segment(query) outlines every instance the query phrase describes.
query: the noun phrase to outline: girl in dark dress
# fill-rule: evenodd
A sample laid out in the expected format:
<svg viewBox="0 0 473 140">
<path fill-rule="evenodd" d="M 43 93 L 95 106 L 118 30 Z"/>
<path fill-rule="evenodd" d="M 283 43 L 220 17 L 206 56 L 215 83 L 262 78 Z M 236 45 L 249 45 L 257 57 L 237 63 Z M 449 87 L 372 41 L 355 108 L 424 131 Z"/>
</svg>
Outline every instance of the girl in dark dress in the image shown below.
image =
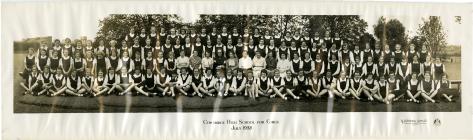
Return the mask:
<svg viewBox="0 0 473 140">
<path fill-rule="evenodd" d="M 456 91 L 453 89 L 451 89 L 451 85 L 450 80 L 447 79 L 447 75 L 445 74 L 443 75 L 442 76 L 442 80 L 439 81 L 439 88 L 438 93 L 442 94 L 443 97 L 449 102 L 455 101 L 451 98 L 453 98 L 453 95 L 447 95 L 452 93 Z"/>
<path fill-rule="evenodd" d="M 173 47 L 173 52 L 170 52 L 174 54 L 174 56 L 179 56 L 180 54 L 179 53 L 183 50 L 184 50 L 182 45 L 181 45 L 179 40 L 176 40 L 176 43 Z"/>
<path fill-rule="evenodd" d="M 142 56 L 141 51 L 142 53 L 141 48 L 140 44 L 139 46 L 139 41 L 140 40 L 136 39 L 135 38 L 133 46 L 131 48 L 131 55 L 129 56 L 134 57 L 137 55 L 138 55 Z"/>
<path fill-rule="evenodd" d="M 117 56 L 117 52 L 116 51 L 112 51 L 109 57 L 108 58 L 110 63 L 110 67 L 114 69 L 120 69 L 118 68 L 120 60 L 121 59 Z"/>
<path fill-rule="evenodd" d="M 356 71 L 354 74 L 353 78 L 351 79 L 349 85 L 350 83 L 350 87 L 349 89 L 350 93 L 355 99 L 360 100 L 360 97 L 368 97 L 366 98 L 370 101 L 374 100 L 369 92 L 363 92 L 363 87 L 362 82 L 361 75 L 359 71 Z"/>
<path fill-rule="evenodd" d="M 212 74 L 212 70 L 210 69 L 205 69 L 205 74 L 206 75 L 202 76 L 202 87 L 199 89 L 201 92 L 202 93 L 209 96 L 216 96 L 213 94 L 217 91 L 216 90 L 214 87 L 214 78 Z"/>
<path fill-rule="evenodd" d="M 416 78 L 418 78 L 417 73 L 412 73 L 411 77 L 409 81 L 407 81 L 407 88 L 406 92 L 408 96 L 410 99 L 406 100 L 409 102 L 410 101 L 415 102 L 419 102 L 416 98 L 420 95 L 420 91 L 419 89 L 420 81 Z"/>
<path fill-rule="evenodd" d="M 56 96 L 64 93 L 67 88 L 66 83 L 66 77 L 67 76 L 63 75 L 63 70 L 60 68 L 59 67 L 56 71 L 56 73 L 53 77 L 53 85 L 54 85 L 49 91 L 51 94 L 51 96 Z"/>
<path fill-rule="evenodd" d="M 299 100 L 300 98 L 300 97 L 295 95 L 294 92 L 296 87 L 297 81 L 296 81 L 297 79 L 292 77 L 292 73 L 289 71 L 287 71 L 286 74 L 285 78 L 283 78 L 284 80 L 284 85 L 285 93 L 288 94 L 293 97 L 293 99 Z"/>
<path fill-rule="evenodd" d="M 202 98 L 204 97 L 202 93 L 201 93 L 199 89 L 202 87 L 202 76 L 200 70 L 201 69 L 195 69 L 193 70 L 192 79 L 191 88 L 193 89 L 193 93 L 191 94 L 196 94 L 200 97 Z"/>
<path fill-rule="evenodd" d="M 40 76 L 38 80 L 40 80 L 40 82 L 38 82 L 41 86 L 40 85 L 41 91 L 37 93 L 37 95 L 41 95 L 45 93 L 48 95 L 50 95 L 49 91 L 53 85 L 53 78 L 54 74 L 50 73 L 50 69 L 47 65 L 44 69 L 43 73 L 38 76 Z"/>
<path fill-rule="evenodd" d="M 396 44 L 395 47 L 395 51 L 393 52 L 395 61 L 396 63 L 400 63 L 404 57 L 405 55 L 406 57 L 405 53 L 401 50 L 401 46 L 400 44 Z"/>
<path fill-rule="evenodd" d="M 332 76 L 331 72 L 326 72 L 324 78 L 323 76 L 320 80 L 322 88 L 323 89 L 319 92 L 318 97 L 320 97 L 326 94 L 328 94 L 329 99 L 330 98 L 334 98 L 334 93 L 337 89 L 336 88 L 337 84 L 336 83 L 336 78 L 332 77 Z"/>
<path fill-rule="evenodd" d="M 287 97 L 283 94 L 282 93 L 284 89 L 284 78 L 280 77 L 280 73 L 279 70 L 275 70 L 274 73 L 274 75 L 272 79 L 271 87 L 274 92 L 275 93 L 271 95 L 270 98 L 275 98 L 273 97 L 278 96 L 285 100 L 287 100 Z"/>
<path fill-rule="evenodd" d="M 299 55 L 298 54 L 294 54 L 294 55 L 291 61 L 292 63 L 292 67 L 291 72 L 294 74 L 300 73 L 298 72 L 303 70 L 302 69 L 303 63 L 299 57 Z"/>
<path fill-rule="evenodd" d="M 153 48 L 157 45 L 157 41 L 158 35 L 156 29 L 156 27 L 151 27 L 150 30 L 150 34 L 149 32 L 148 38 L 149 38 L 151 43 L 150 44 L 152 48 L 153 46 Z"/>
<path fill-rule="evenodd" d="M 340 50 L 338 56 L 341 62 L 345 62 L 346 60 L 350 60 L 350 56 L 351 52 L 349 50 L 347 45 L 343 45 L 342 48 L 342 50 Z"/>
<path fill-rule="evenodd" d="M 107 87 L 105 81 L 104 72 L 102 71 L 98 71 L 97 76 L 94 81 L 93 88 L 93 92 L 94 90 L 93 96 L 96 96 L 106 93 L 109 89 L 108 85 Z"/>
<path fill-rule="evenodd" d="M 25 90 L 24 94 L 34 94 L 40 90 L 42 85 L 38 82 L 40 78 L 40 75 L 36 67 L 34 65 L 31 70 L 31 73 L 28 74 L 28 78 L 26 78 L 25 82 L 21 82 L 20 84 L 23 89 Z"/>
<path fill-rule="evenodd" d="M 129 78 L 127 82 L 121 81 L 123 82 L 120 82 L 122 86 L 122 89 L 125 89 L 118 95 L 125 95 L 123 94 L 128 93 L 132 90 L 144 95 L 147 96 L 151 97 L 153 94 L 146 92 L 143 89 L 144 82 L 144 78 L 142 74 L 140 69 L 135 69 L 133 74 L 129 74 Z M 122 69 L 122 74 L 123 72 L 127 73 L 127 71 L 126 69 Z M 119 79 L 123 80 L 122 78 Z"/>
<path fill-rule="evenodd" d="M 146 45 L 142 47 L 141 52 L 141 53 L 142 58 L 143 60 L 150 51 L 152 55 L 154 53 L 154 49 L 151 45 L 151 39 L 147 38 L 146 41 Z"/>
<path fill-rule="evenodd" d="M 384 102 L 385 101 L 383 97 L 379 94 L 379 85 L 377 80 L 373 79 L 373 74 L 368 74 L 366 79 L 362 82 L 363 92 L 367 95 L 369 95 L 374 99 L 380 102 Z"/>
<path fill-rule="evenodd" d="M 85 75 L 81 78 L 83 85 L 82 83 L 82 87 L 87 91 L 85 93 L 91 96 L 93 96 L 94 92 L 93 86 L 94 88 L 94 82 L 95 80 L 91 73 L 91 70 L 90 69 L 86 69 L 85 71 Z"/>
<path fill-rule="evenodd" d="M 37 67 L 38 72 L 42 72 L 45 66 L 50 65 L 50 59 L 47 54 L 46 51 L 47 50 L 40 50 L 40 55 L 36 58 L 35 62 Z"/>
<path fill-rule="evenodd" d="M 426 46 L 424 45 L 423 44 L 419 53 L 419 59 L 420 63 L 425 63 L 426 61 L 426 59 L 429 55 L 430 57 L 430 51 L 428 51 Z"/>
<path fill-rule="evenodd" d="M 204 48 L 202 43 L 201 42 L 200 38 L 196 38 L 195 43 L 192 47 L 193 52 L 197 52 L 197 54 L 192 54 L 192 56 L 196 55 L 201 58 L 204 57 L 204 53 L 203 55 L 204 50 L 203 50 Z"/>
<path fill-rule="evenodd" d="M 289 49 L 286 45 L 285 42 L 282 42 L 281 46 L 278 48 L 277 54 L 277 58 L 280 59 L 281 59 L 281 55 L 284 54 L 285 56 L 289 56 Z"/>
<path fill-rule="evenodd" d="M 244 46 L 241 38 L 238 38 L 237 41 L 237 43 L 235 47 L 235 53 L 237 57 L 237 58 L 241 58 L 242 56 L 242 54 L 245 48 L 245 46 Z"/>
<path fill-rule="evenodd" d="M 62 51 L 65 53 L 63 54 L 61 60 L 60 58 L 60 62 L 59 67 L 63 70 L 63 74 L 65 75 L 69 75 L 69 74 L 73 67 L 73 57 L 72 59 L 69 53 L 69 50 L 66 49 Z"/>
<path fill-rule="evenodd" d="M 237 45 L 239 38 L 241 42 L 241 37 L 239 33 L 238 34 L 238 30 L 235 26 L 232 31 L 232 33 L 231 37 L 230 37 L 232 41 L 232 45 L 234 46 Z"/>
<path fill-rule="evenodd" d="M 388 69 L 387 65 L 384 61 L 384 57 L 380 57 L 377 64 L 378 70 L 378 78 L 381 77 L 386 77 L 389 72 L 388 73 Z"/>
<path fill-rule="evenodd" d="M 425 79 L 421 81 L 420 85 L 421 95 L 424 99 L 433 103 L 437 102 L 433 99 L 436 95 L 438 93 L 438 89 L 437 84 L 432 78 L 431 80 L 431 75 L 429 73 L 425 73 L 424 78 Z"/>
<path fill-rule="evenodd" d="M 82 87 L 81 78 L 82 77 L 78 76 L 75 70 L 72 70 L 69 77 L 67 79 L 67 87 L 65 91 L 66 94 L 77 96 L 83 96 L 83 93 L 87 91 Z"/>
<path fill-rule="evenodd" d="M 129 44 L 133 43 L 134 41 L 137 36 L 137 35 L 134 28 L 130 28 L 130 30 L 128 34 L 126 35 L 125 40 L 128 41 Z"/>
<path fill-rule="evenodd" d="M 378 86 L 379 84 L 379 89 L 377 95 L 378 96 L 380 96 L 383 100 L 382 102 L 386 104 L 390 104 L 390 100 L 391 101 L 393 97 L 394 99 L 394 94 L 393 94 L 389 92 L 389 87 L 390 89 L 389 85 L 386 80 L 384 76 L 380 76 L 382 77 L 379 77 Z M 374 97 L 376 97 L 375 95 Z"/>
<path fill-rule="evenodd" d="M 260 52 L 261 56 L 264 57 L 266 56 L 266 52 L 267 48 L 266 47 L 264 44 L 264 40 L 260 40 L 258 44 L 255 48 L 255 52 Z"/>
<path fill-rule="evenodd" d="M 206 43 L 210 40 L 208 35 L 206 34 L 206 30 L 207 29 L 203 28 L 202 27 L 201 32 L 199 36 L 200 39 L 202 43 Z M 205 44 L 208 45 L 212 46 L 211 43 L 211 41 L 209 44 Z"/>
<path fill-rule="evenodd" d="M 217 44 L 217 39 L 219 36 L 217 32 L 217 28 L 215 26 L 214 28 L 213 26 L 212 31 L 209 36 L 210 42 L 211 40 L 211 45 L 214 46 Z"/>
<path fill-rule="evenodd" d="M 418 56 L 419 54 L 416 50 L 414 44 L 411 44 L 409 47 L 409 51 L 407 52 L 408 62 L 413 62 L 413 58 L 414 56 Z"/>
<path fill-rule="evenodd" d="M 264 46 L 269 46 L 270 45 L 270 41 L 272 38 L 271 34 L 270 36 L 270 31 L 268 30 L 266 30 L 263 37 L 262 37 L 264 41 L 263 42 Z"/>
<path fill-rule="evenodd" d="M 85 75 L 85 60 L 81 57 L 81 53 L 76 51 L 75 56 L 73 59 L 73 66 L 75 71 L 76 69 L 77 75 L 81 76 Z"/>
<path fill-rule="evenodd" d="M 435 62 L 433 66 L 434 74 L 434 75 L 433 79 L 436 80 L 440 80 L 442 79 L 442 75 L 444 75 L 446 71 L 445 72 L 445 67 L 440 58 L 438 56 L 436 59 L 435 57 Z"/>
<path fill-rule="evenodd" d="M 377 42 L 375 45 L 375 49 L 373 51 L 373 59 L 374 63 L 378 63 L 378 60 L 382 57 L 383 53 L 383 51 L 381 49 L 379 44 Z"/>
<path fill-rule="evenodd" d="M 128 78 L 128 74 L 125 68 L 123 66 L 119 74 L 116 74 L 115 69 L 111 68 L 108 69 L 108 73 L 106 75 L 104 79 L 103 85 L 108 87 L 107 95 L 109 95 L 113 92 L 118 91 L 122 91 L 127 87 L 123 87 L 125 86 L 125 84 L 128 84 L 128 79 L 124 80 L 122 79 Z M 125 78 L 121 78 L 124 74 Z M 99 95 L 101 94 L 96 94 L 96 96 Z M 129 85 L 126 85 L 127 86 Z"/>
<path fill-rule="evenodd" d="M 235 79 L 231 86 L 230 85 L 229 91 L 230 91 L 236 95 L 242 95 L 243 92 L 247 90 L 245 90 L 246 84 L 246 77 L 244 77 L 243 72 L 243 70 L 239 69 L 237 71 L 237 75 L 233 78 Z"/>
<path fill-rule="evenodd" d="M 254 29 L 253 36 L 252 35 L 253 42 L 254 43 L 249 45 L 258 46 L 260 44 L 260 40 L 264 40 L 262 38 L 262 34 L 261 36 L 258 29 Z"/>
<path fill-rule="evenodd" d="M 169 76 L 166 72 L 166 70 L 165 68 L 161 68 L 161 70 L 160 68 L 156 77 L 157 78 L 156 83 L 156 87 L 154 87 L 158 90 L 157 91 L 162 93 L 161 96 L 164 96 L 169 93 L 167 92 L 170 91 L 168 87 L 169 86 L 167 86 L 171 79 L 170 74 Z"/>
<path fill-rule="evenodd" d="M 411 63 L 410 62 L 411 68 L 411 73 L 415 73 L 417 74 L 421 73 L 421 70 L 422 64 L 419 62 L 418 57 L 416 54 L 414 57 L 413 55 L 413 59 Z"/>
<path fill-rule="evenodd" d="M 18 74 L 24 78 L 22 79 L 27 79 L 32 70 L 32 67 L 35 66 L 36 54 L 35 55 L 33 47 L 29 47 L 28 49 L 28 53 L 25 58 L 23 62 L 24 64 L 24 68 L 23 72 L 21 72 Z"/>
<path fill-rule="evenodd" d="M 295 54 L 297 54 L 299 57 L 301 53 L 300 48 L 299 49 L 296 45 L 296 42 L 294 41 L 291 42 L 291 47 L 289 48 L 290 58 L 291 59 L 293 59 Z"/>
<path fill-rule="evenodd" d="M 256 84 L 257 90 L 256 97 L 258 97 L 258 95 L 269 97 L 273 92 L 273 91 L 270 86 L 271 86 L 271 82 L 272 82 L 270 78 L 268 77 L 267 76 L 267 71 L 264 69 L 263 69 L 260 74 L 260 77 L 257 79 Z"/>
<path fill-rule="evenodd" d="M 171 46 L 171 41 L 168 39 L 166 39 L 166 41 L 164 45 L 163 46 L 162 48 L 161 46 L 162 52 L 163 54 L 167 54 L 165 55 L 164 56 L 165 59 L 168 58 L 169 55 L 168 54 L 172 53 L 174 51 L 172 45 Z"/>
<path fill-rule="evenodd" d="M 143 27 L 140 31 L 140 34 L 138 36 L 139 42 L 139 46 L 142 47 L 146 45 L 146 41 L 147 37 L 148 37 L 146 33 L 146 29 L 144 28 Z"/>
<path fill-rule="evenodd" d="M 225 45 L 229 43 L 229 41 L 231 45 L 231 40 L 230 36 L 227 31 L 227 28 L 226 27 L 222 27 L 222 31 L 219 36 L 220 36 L 222 44 L 226 44 Z"/>
<path fill-rule="evenodd" d="M 253 59 L 255 55 L 256 50 L 256 46 L 253 45 L 254 41 L 251 37 L 251 39 L 249 41 L 248 45 L 243 47 L 246 48 L 247 53 L 249 57 Z"/>
<path fill-rule="evenodd" d="M 131 61 L 132 72 L 133 71 L 137 69 L 141 69 L 140 70 L 144 68 L 143 63 L 144 65 L 144 62 L 141 56 L 142 55 L 137 54 Z M 170 54 L 172 54 L 171 52 Z"/>
</svg>

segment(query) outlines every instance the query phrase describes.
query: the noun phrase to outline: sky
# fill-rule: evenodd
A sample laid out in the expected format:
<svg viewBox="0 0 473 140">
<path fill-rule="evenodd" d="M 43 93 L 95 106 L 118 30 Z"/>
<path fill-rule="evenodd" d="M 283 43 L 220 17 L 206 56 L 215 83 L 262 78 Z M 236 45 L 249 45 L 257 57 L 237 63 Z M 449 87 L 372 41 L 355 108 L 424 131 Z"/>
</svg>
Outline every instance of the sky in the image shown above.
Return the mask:
<svg viewBox="0 0 473 140">
<path fill-rule="evenodd" d="M 457 22 L 455 22 L 455 17 L 453 16 L 441 16 L 440 18 L 445 31 L 447 35 L 447 43 L 450 45 L 457 45 L 461 44 L 462 39 L 463 38 L 458 36 L 462 31 L 462 25 Z M 406 29 L 406 32 L 410 38 L 411 37 L 417 35 L 417 31 L 419 27 L 420 26 L 418 25 L 423 23 L 423 19 L 428 19 L 428 16 L 420 16 L 412 15 L 400 17 L 399 16 L 395 16 L 383 15 L 385 16 L 387 20 L 392 19 L 397 19 L 403 24 Z M 377 24 L 378 20 L 381 15 L 375 15 L 371 14 L 369 15 L 360 15 L 361 18 L 365 20 L 368 24 L 367 30 L 370 34 L 374 32 L 374 30 L 373 26 Z"/>
</svg>

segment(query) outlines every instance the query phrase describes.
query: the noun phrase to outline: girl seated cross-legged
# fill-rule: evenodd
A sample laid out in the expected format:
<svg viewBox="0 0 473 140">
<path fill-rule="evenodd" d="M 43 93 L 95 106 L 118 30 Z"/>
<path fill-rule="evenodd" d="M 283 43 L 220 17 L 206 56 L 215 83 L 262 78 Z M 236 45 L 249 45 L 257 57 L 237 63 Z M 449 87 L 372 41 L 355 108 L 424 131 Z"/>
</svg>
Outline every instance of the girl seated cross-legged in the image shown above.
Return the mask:
<svg viewBox="0 0 473 140">
<path fill-rule="evenodd" d="M 407 89 L 406 91 L 407 95 L 410 99 L 407 100 L 409 103 L 410 101 L 418 103 L 420 102 L 417 99 L 418 96 L 420 96 L 421 92 L 419 89 L 420 81 L 418 78 L 417 73 L 412 73 L 411 76 L 410 80 L 407 81 Z"/>
<path fill-rule="evenodd" d="M 287 97 L 283 94 L 281 93 L 283 92 L 285 83 L 284 82 L 284 78 L 281 77 L 280 74 L 279 70 L 275 69 L 277 70 L 274 70 L 274 75 L 272 81 L 271 87 L 274 92 L 275 93 L 271 95 L 270 98 L 275 98 L 273 97 L 278 96 L 285 100 L 287 100 Z"/>
<path fill-rule="evenodd" d="M 230 91 L 236 96 L 237 95 L 241 95 L 245 92 L 246 82 L 246 77 L 244 77 L 243 72 L 243 70 L 239 69 L 238 68 L 236 77 L 234 77 L 235 80 L 234 81 L 230 87 L 229 90 Z"/>
<path fill-rule="evenodd" d="M 450 94 L 456 91 L 454 90 L 456 89 L 451 89 L 451 85 L 450 80 L 447 79 L 447 75 L 445 74 L 442 75 L 442 80 L 438 81 L 440 82 L 438 83 L 440 88 L 439 87 L 438 93 L 443 95 L 442 96 L 449 102 L 451 102 L 456 101 L 452 99 L 453 97 L 454 96 Z"/>
<path fill-rule="evenodd" d="M 368 72 L 367 77 L 362 83 L 363 92 L 367 97 L 368 95 L 368 99 L 376 99 L 377 101 L 384 102 L 384 98 L 383 100 L 382 96 L 378 95 L 379 87 L 378 83 L 377 81 L 373 79 L 373 74 Z"/>
<path fill-rule="evenodd" d="M 265 96 L 269 97 L 272 93 L 273 91 L 270 86 L 272 83 L 271 79 L 268 77 L 267 76 L 267 71 L 264 69 L 260 71 L 260 76 L 257 80 L 256 83 L 258 95 Z M 258 97 L 257 95 L 256 97 Z"/>
<path fill-rule="evenodd" d="M 313 71 L 315 72 L 312 72 L 312 74 L 311 78 L 308 79 L 309 89 L 307 89 L 307 93 L 314 97 L 319 97 L 318 93 L 319 94 L 321 90 L 321 83 L 318 76 L 319 75 L 317 71 Z"/>
<path fill-rule="evenodd" d="M 53 86 L 53 76 L 55 76 L 51 73 L 50 72 L 50 68 L 49 66 L 45 66 L 43 70 L 43 73 L 39 75 L 41 76 L 39 77 L 41 81 L 41 87 L 40 85 L 41 91 L 37 93 L 37 95 L 41 95 L 45 93 L 48 95 L 49 95 L 49 88 L 50 90 Z"/>
<path fill-rule="evenodd" d="M 171 79 L 171 75 L 168 75 L 165 71 L 167 70 L 164 68 L 160 68 L 157 76 L 157 84 L 156 88 L 158 92 L 161 92 L 161 96 L 165 96 L 170 91 L 168 86 L 167 86 Z M 168 95 L 170 95 L 169 93 Z"/>
<path fill-rule="evenodd" d="M 25 90 L 24 94 L 33 94 L 37 91 L 41 90 L 41 86 L 38 82 L 40 73 L 39 75 L 38 70 L 36 66 L 33 66 L 31 69 L 31 73 L 29 73 L 26 79 L 26 82 L 24 83 L 20 83 L 21 87 Z"/>
<path fill-rule="evenodd" d="M 344 96 L 349 96 L 351 94 L 350 89 L 350 80 L 346 78 L 345 72 L 341 72 L 343 73 L 340 73 L 340 77 L 337 81 L 336 83 L 337 91 L 336 89 L 333 93 L 339 97 L 343 99 L 347 98 Z M 356 98 L 356 95 L 355 96 Z"/>
<path fill-rule="evenodd" d="M 157 95 L 156 88 L 156 80 L 157 82 L 156 76 L 153 72 L 151 68 L 147 68 L 146 71 L 146 73 L 147 74 L 143 75 L 143 89 L 144 91 L 149 93 L 150 94 Z"/>
<path fill-rule="evenodd" d="M 193 89 L 192 95 L 196 95 L 196 93 L 199 97 L 203 97 L 203 95 L 200 91 L 199 88 L 203 87 L 202 86 L 202 77 L 200 69 L 196 68 L 194 70 L 193 68 L 192 81 L 191 85 L 192 91 Z"/>
<path fill-rule="evenodd" d="M 368 98 L 369 101 L 373 100 L 372 99 L 371 95 L 367 94 L 364 92 L 363 91 L 361 75 L 359 71 L 355 71 L 357 72 L 354 72 L 354 76 L 353 77 L 350 81 L 350 92 L 353 97 L 358 100 L 360 100 L 360 96 L 364 96 Z"/>
<path fill-rule="evenodd" d="M 54 87 L 49 90 L 51 94 L 51 96 L 55 96 L 64 94 L 65 90 L 67 89 L 66 84 L 66 78 L 63 74 L 63 70 L 60 68 L 59 67 L 56 71 L 56 73 L 53 78 L 53 83 Z"/>
<path fill-rule="evenodd" d="M 294 95 L 293 91 L 295 90 L 296 82 L 295 84 L 296 80 L 297 79 L 292 77 L 292 73 L 289 69 L 287 72 L 286 70 L 286 77 L 284 79 L 284 85 L 285 93 L 288 94 L 293 97 L 293 99 L 299 100 L 301 98 L 298 96 Z"/>
<path fill-rule="evenodd" d="M 106 74 L 105 78 L 104 85 L 107 86 L 109 90 L 108 89 L 107 95 L 111 94 L 113 91 L 113 93 L 123 91 L 124 88 L 122 87 L 120 87 L 120 79 L 124 77 L 121 76 L 125 75 L 127 79 L 128 77 L 126 72 L 122 72 L 125 70 L 122 70 L 127 68 L 123 67 L 122 68 L 120 75 L 118 77 L 117 75 L 114 68 L 109 68 L 108 70 L 108 74 Z"/>
<path fill-rule="evenodd" d="M 323 89 L 319 92 L 318 97 L 320 97 L 326 94 L 328 95 L 328 98 L 334 98 L 334 93 L 335 93 L 337 89 L 337 85 L 336 83 L 337 79 L 333 77 L 332 78 L 332 73 L 330 71 L 326 71 L 328 72 L 325 72 L 325 76 L 320 79 L 321 84 L 322 88 Z M 343 73 L 345 73 L 344 71 Z"/>
<path fill-rule="evenodd" d="M 143 88 L 143 83 L 144 79 L 141 73 L 141 70 L 139 69 L 135 69 L 133 74 L 128 75 L 129 79 L 124 78 L 120 78 L 121 82 L 120 83 L 121 88 L 117 86 L 118 91 L 119 90 L 124 90 L 118 95 L 124 95 L 125 93 L 129 93 L 132 91 L 136 91 L 137 93 L 152 97 L 153 94 L 150 94 L 144 91 Z M 122 69 L 122 73 L 126 73 L 127 69 L 123 68 Z M 120 77 L 122 77 L 121 75 Z"/>
<path fill-rule="evenodd" d="M 180 75 L 178 76 L 178 80 L 176 86 L 177 91 L 182 94 L 186 96 L 193 96 L 193 93 L 192 95 L 191 90 L 192 76 L 188 74 L 187 69 L 188 68 L 181 68 L 180 71 Z"/>
<path fill-rule="evenodd" d="M 421 96 L 427 101 L 429 101 L 433 103 L 437 102 L 433 99 L 438 92 L 438 88 L 436 83 L 431 77 L 430 73 L 425 73 L 424 78 L 425 79 L 421 81 L 420 89 L 421 91 Z"/>
<path fill-rule="evenodd" d="M 67 79 L 67 85 L 66 94 L 77 96 L 83 96 L 83 93 L 87 91 L 83 88 L 81 81 L 81 78 L 77 75 L 77 71 L 75 70 L 71 70 L 70 75 Z"/>
<path fill-rule="evenodd" d="M 170 71 L 171 75 L 171 77 L 169 81 L 170 82 L 167 82 L 166 86 L 168 90 L 165 90 L 165 94 L 166 93 L 171 96 L 174 97 L 176 96 L 176 92 L 177 88 L 176 87 L 178 86 L 178 82 L 177 84 L 179 77 L 177 71 Z"/>
<path fill-rule="evenodd" d="M 93 86 L 94 82 L 94 78 L 91 74 L 91 70 L 89 69 L 85 69 L 85 76 L 81 79 L 83 84 L 82 85 L 85 90 L 86 90 L 86 94 L 90 95 L 88 96 L 93 96 L 94 92 L 93 90 L 94 84 Z"/>
<path fill-rule="evenodd" d="M 98 70 L 97 76 L 94 80 L 93 88 L 92 88 L 94 92 L 93 95 L 93 96 L 97 96 L 105 93 L 108 92 L 109 88 L 105 83 L 105 81 L 104 72 L 100 70 L 99 72 Z"/>
<path fill-rule="evenodd" d="M 214 96 L 213 93 L 217 91 L 214 88 L 214 78 L 212 74 L 212 69 L 210 68 L 206 69 L 205 70 L 205 74 L 206 75 L 202 76 L 202 87 L 199 89 L 202 94 L 209 96 Z"/>
</svg>

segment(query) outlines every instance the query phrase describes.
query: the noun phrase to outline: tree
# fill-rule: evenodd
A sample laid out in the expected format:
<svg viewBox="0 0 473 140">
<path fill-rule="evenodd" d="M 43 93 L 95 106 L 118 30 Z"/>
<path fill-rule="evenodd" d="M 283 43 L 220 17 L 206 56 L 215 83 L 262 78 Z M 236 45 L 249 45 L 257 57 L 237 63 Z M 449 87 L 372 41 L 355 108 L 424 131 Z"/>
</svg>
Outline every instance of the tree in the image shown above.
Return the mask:
<svg viewBox="0 0 473 140">
<path fill-rule="evenodd" d="M 124 39 L 124 35 L 128 34 L 131 28 L 135 28 L 136 33 L 139 33 L 139 29 L 145 28 L 148 33 L 149 29 L 153 26 L 157 27 L 163 27 L 167 29 L 174 27 L 180 24 L 181 19 L 176 15 L 156 15 L 148 14 L 144 15 L 140 14 L 113 14 L 99 21 L 99 30 L 95 39 L 95 44 L 99 40 L 109 41 L 113 39 L 118 40 Z"/>
<path fill-rule="evenodd" d="M 366 32 L 367 22 L 362 19 L 356 15 L 341 15 L 343 16 L 337 15 L 322 15 L 318 16 L 307 16 L 303 17 L 309 20 L 305 27 L 309 29 L 312 36 L 317 31 L 322 37 L 327 30 L 331 34 L 329 35 L 334 36 L 335 32 L 339 34 L 341 38 L 346 39 L 345 42 L 350 46 L 359 45 L 364 42 L 362 42 L 361 38 Z"/>
<path fill-rule="evenodd" d="M 395 19 L 390 19 L 387 23 L 385 17 L 380 17 L 377 24 L 375 25 L 374 26 L 374 32 L 375 36 L 379 39 L 382 46 L 386 44 L 388 44 L 389 45 L 391 50 L 395 50 L 393 48 L 396 44 L 400 44 L 405 49 L 407 45 L 407 36 L 405 32 L 405 28 L 401 22 L 399 20 Z"/>
<path fill-rule="evenodd" d="M 442 24 L 440 20 L 440 17 L 436 16 L 431 16 L 427 19 L 429 20 L 424 20 L 422 24 L 419 25 L 418 32 L 419 37 L 425 41 L 424 44 L 431 52 L 433 57 L 434 56 L 441 55 L 442 50 L 447 46 L 446 40 L 447 36 L 443 28 Z"/>
</svg>

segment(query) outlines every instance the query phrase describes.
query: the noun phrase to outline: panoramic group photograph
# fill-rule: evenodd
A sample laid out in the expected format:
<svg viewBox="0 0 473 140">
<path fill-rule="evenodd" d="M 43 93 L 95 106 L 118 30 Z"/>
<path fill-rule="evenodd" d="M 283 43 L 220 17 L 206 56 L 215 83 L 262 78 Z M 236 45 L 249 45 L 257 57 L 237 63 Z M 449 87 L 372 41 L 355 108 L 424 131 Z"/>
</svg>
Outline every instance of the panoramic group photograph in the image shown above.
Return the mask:
<svg viewBox="0 0 473 140">
<path fill-rule="evenodd" d="M 461 30 L 462 18 L 458 16 L 419 16 L 411 17 L 347 15 L 198 15 L 191 17 L 176 15 L 148 14 L 112 14 L 97 20 L 97 32 L 79 36 L 41 36 L 24 38 L 13 42 L 14 113 L 76 113 L 201 112 L 462 112 L 462 74 L 462 38 L 456 36 Z"/>
</svg>

